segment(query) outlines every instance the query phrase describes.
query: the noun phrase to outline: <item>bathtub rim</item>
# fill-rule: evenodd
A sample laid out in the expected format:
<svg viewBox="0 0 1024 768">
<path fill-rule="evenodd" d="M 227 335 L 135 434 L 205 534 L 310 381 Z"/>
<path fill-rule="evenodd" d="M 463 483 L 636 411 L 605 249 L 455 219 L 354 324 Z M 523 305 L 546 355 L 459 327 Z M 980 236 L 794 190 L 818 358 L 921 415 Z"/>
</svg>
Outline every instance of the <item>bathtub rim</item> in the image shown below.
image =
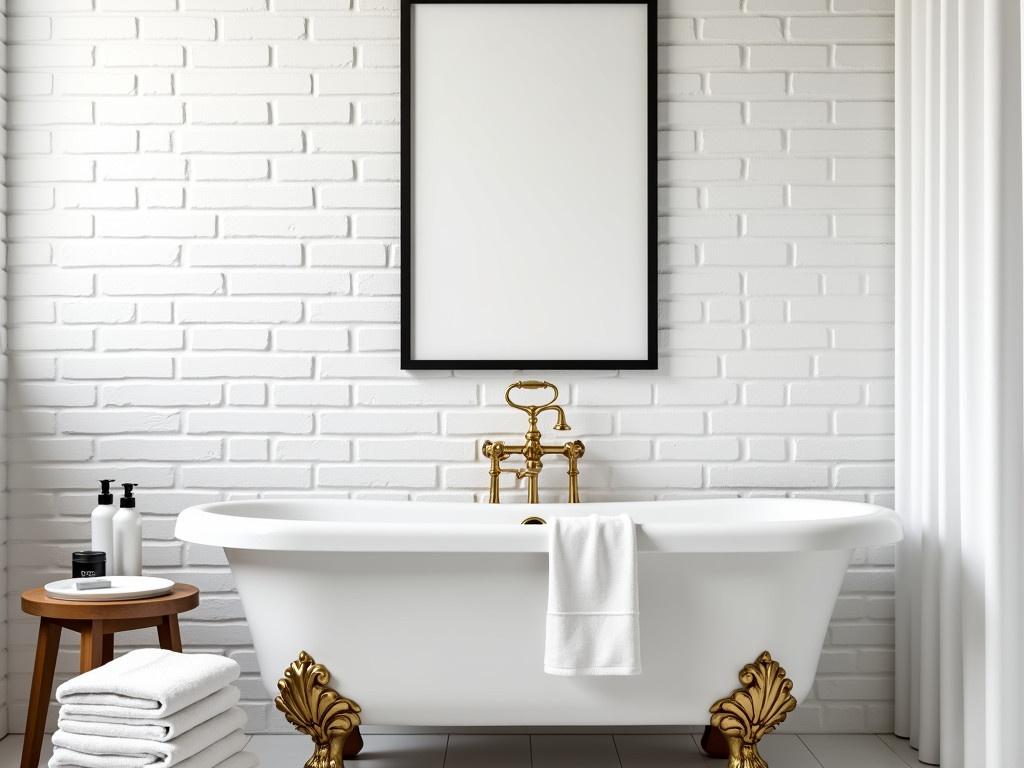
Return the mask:
<svg viewBox="0 0 1024 768">
<path fill-rule="evenodd" d="M 325 506 L 340 504 L 378 509 L 381 516 L 404 506 L 418 505 L 421 512 L 466 509 L 467 505 L 453 502 L 375 501 L 352 499 L 304 499 L 300 497 L 228 501 L 192 506 L 180 512 L 175 529 L 176 537 L 187 542 L 232 549 L 321 552 L 548 553 L 548 529 L 542 526 L 522 526 L 516 522 L 378 522 L 334 520 L 311 520 L 241 515 L 234 511 L 255 504 L 270 507 L 284 503 Z M 761 504 L 811 509 L 824 506 L 839 514 L 790 520 L 747 520 L 740 527 L 725 514 L 715 520 L 658 522 L 638 522 L 637 541 L 640 552 L 769 552 L 839 550 L 894 544 L 902 538 L 902 525 L 892 509 L 865 503 L 823 499 L 752 498 L 626 502 L 599 502 L 581 505 L 556 504 L 524 505 L 468 505 L 481 509 L 481 514 L 498 512 L 503 515 L 618 514 L 671 507 L 721 506 L 724 513 L 731 504 Z"/>
</svg>

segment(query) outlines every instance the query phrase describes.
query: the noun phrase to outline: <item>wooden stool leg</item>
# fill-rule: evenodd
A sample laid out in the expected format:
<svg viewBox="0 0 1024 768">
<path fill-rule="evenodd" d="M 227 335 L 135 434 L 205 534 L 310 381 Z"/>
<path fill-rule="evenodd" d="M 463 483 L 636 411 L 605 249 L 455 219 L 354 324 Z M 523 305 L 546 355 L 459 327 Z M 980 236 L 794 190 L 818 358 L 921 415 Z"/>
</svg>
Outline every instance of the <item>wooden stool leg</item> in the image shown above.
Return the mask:
<svg viewBox="0 0 1024 768">
<path fill-rule="evenodd" d="M 114 656 L 114 632 L 103 634 L 102 649 L 102 663 L 105 664 L 113 660 Z"/>
<path fill-rule="evenodd" d="M 61 625 L 43 617 L 40 621 L 36 652 L 20 767 L 25 768 L 37 768 L 44 736 L 44 732 L 61 632 Z"/>
<path fill-rule="evenodd" d="M 159 643 L 161 648 L 177 652 L 182 652 L 182 646 L 178 618 L 176 614 L 172 614 L 163 617 L 158 627 Z"/>
<path fill-rule="evenodd" d="M 80 666 L 80 672 L 83 673 L 101 666 L 103 662 L 103 622 L 94 620 L 84 627 L 81 633 Z"/>
</svg>

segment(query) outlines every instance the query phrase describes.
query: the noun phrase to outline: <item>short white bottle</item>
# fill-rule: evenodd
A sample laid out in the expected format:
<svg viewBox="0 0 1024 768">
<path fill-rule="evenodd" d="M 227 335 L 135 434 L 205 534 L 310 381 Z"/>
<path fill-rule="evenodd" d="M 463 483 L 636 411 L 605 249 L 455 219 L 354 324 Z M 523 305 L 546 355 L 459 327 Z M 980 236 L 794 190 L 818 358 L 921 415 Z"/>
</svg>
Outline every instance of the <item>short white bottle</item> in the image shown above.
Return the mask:
<svg viewBox="0 0 1024 768">
<path fill-rule="evenodd" d="M 141 519 L 138 511 L 135 507 L 136 498 L 131 494 L 137 484 L 123 483 L 124 494 L 120 501 L 120 507 L 113 518 L 114 548 L 114 565 L 116 574 L 122 576 L 140 576 L 142 572 L 142 540 Z"/>
<path fill-rule="evenodd" d="M 105 552 L 106 557 L 105 576 L 117 575 L 113 568 L 114 553 L 113 518 L 115 514 L 114 498 L 110 490 L 110 485 L 114 480 L 105 479 L 100 481 L 102 491 L 98 496 L 98 505 L 91 511 L 91 550 Z"/>
</svg>

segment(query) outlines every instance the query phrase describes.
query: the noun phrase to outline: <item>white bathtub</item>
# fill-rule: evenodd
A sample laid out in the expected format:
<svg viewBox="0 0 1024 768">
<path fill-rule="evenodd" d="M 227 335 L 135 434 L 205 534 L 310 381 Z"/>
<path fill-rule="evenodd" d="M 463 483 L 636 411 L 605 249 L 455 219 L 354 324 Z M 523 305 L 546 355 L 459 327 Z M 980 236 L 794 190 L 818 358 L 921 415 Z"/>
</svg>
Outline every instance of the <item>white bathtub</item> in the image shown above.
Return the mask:
<svg viewBox="0 0 1024 768">
<path fill-rule="evenodd" d="M 361 705 L 364 724 L 420 726 L 706 724 L 710 705 L 736 688 L 738 670 L 766 649 L 787 669 L 798 701 L 809 693 L 833 606 L 853 548 L 895 543 L 902 534 L 895 513 L 885 508 L 844 502 L 780 499 L 740 499 L 591 504 L 487 505 L 339 500 L 260 500 L 217 503 L 189 508 L 179 516 L 176 534 L 185 541 L 224 547 L 234 573 L 268 693 L 302 649 L 333 672 L 332 686 Z M 629 513 L 639 525 L 642 675 L 634 677 L 570 678 L 548 676 L 542 672 L 547 582 L 547 527 L 518 525 L 523 516 Z"/>
</svg>

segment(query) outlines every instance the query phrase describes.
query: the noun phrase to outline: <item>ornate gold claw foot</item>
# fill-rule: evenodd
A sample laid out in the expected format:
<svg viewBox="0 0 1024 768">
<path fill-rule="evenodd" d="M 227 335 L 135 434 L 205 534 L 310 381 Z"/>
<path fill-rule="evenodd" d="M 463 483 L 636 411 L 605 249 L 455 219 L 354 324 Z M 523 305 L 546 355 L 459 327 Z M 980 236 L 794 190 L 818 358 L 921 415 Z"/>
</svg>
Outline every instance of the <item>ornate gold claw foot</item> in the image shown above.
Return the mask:
<svg viewBox="0 0 1024 768">
<path fill-rule="evenodd" d="M 725 738 L 728 749 L 728 768 L 767 768 L 767 764 L 758 753 L 757 746 L 762 737 L 772 732 L 797 705 L 797 701 L 790 693 L 793 683 L 786 675 L 785 671 L 765 650 L 755 662 L 745 665 L 739 674 L 739 680 L 742 685 L 728 697 L 718 700 L 711 708 L 711 726 L 718 729 Z"/>
<path fill-rule="evenodd" d="M 314 753 L 305 764 L 305 768 L 343 768 L 343 758 L 356 756 L 363 745 L 358 726 L 360 722 L 360 706 L 329 687 L 331 673 L 303 650 L 296 661 L 292 662 L 278 683 L 280 694 L 275 700 L 276 707 L 285 714 L 286 719 L 299 731 L 309 735 L 314 741 Z"/>
</svg>

